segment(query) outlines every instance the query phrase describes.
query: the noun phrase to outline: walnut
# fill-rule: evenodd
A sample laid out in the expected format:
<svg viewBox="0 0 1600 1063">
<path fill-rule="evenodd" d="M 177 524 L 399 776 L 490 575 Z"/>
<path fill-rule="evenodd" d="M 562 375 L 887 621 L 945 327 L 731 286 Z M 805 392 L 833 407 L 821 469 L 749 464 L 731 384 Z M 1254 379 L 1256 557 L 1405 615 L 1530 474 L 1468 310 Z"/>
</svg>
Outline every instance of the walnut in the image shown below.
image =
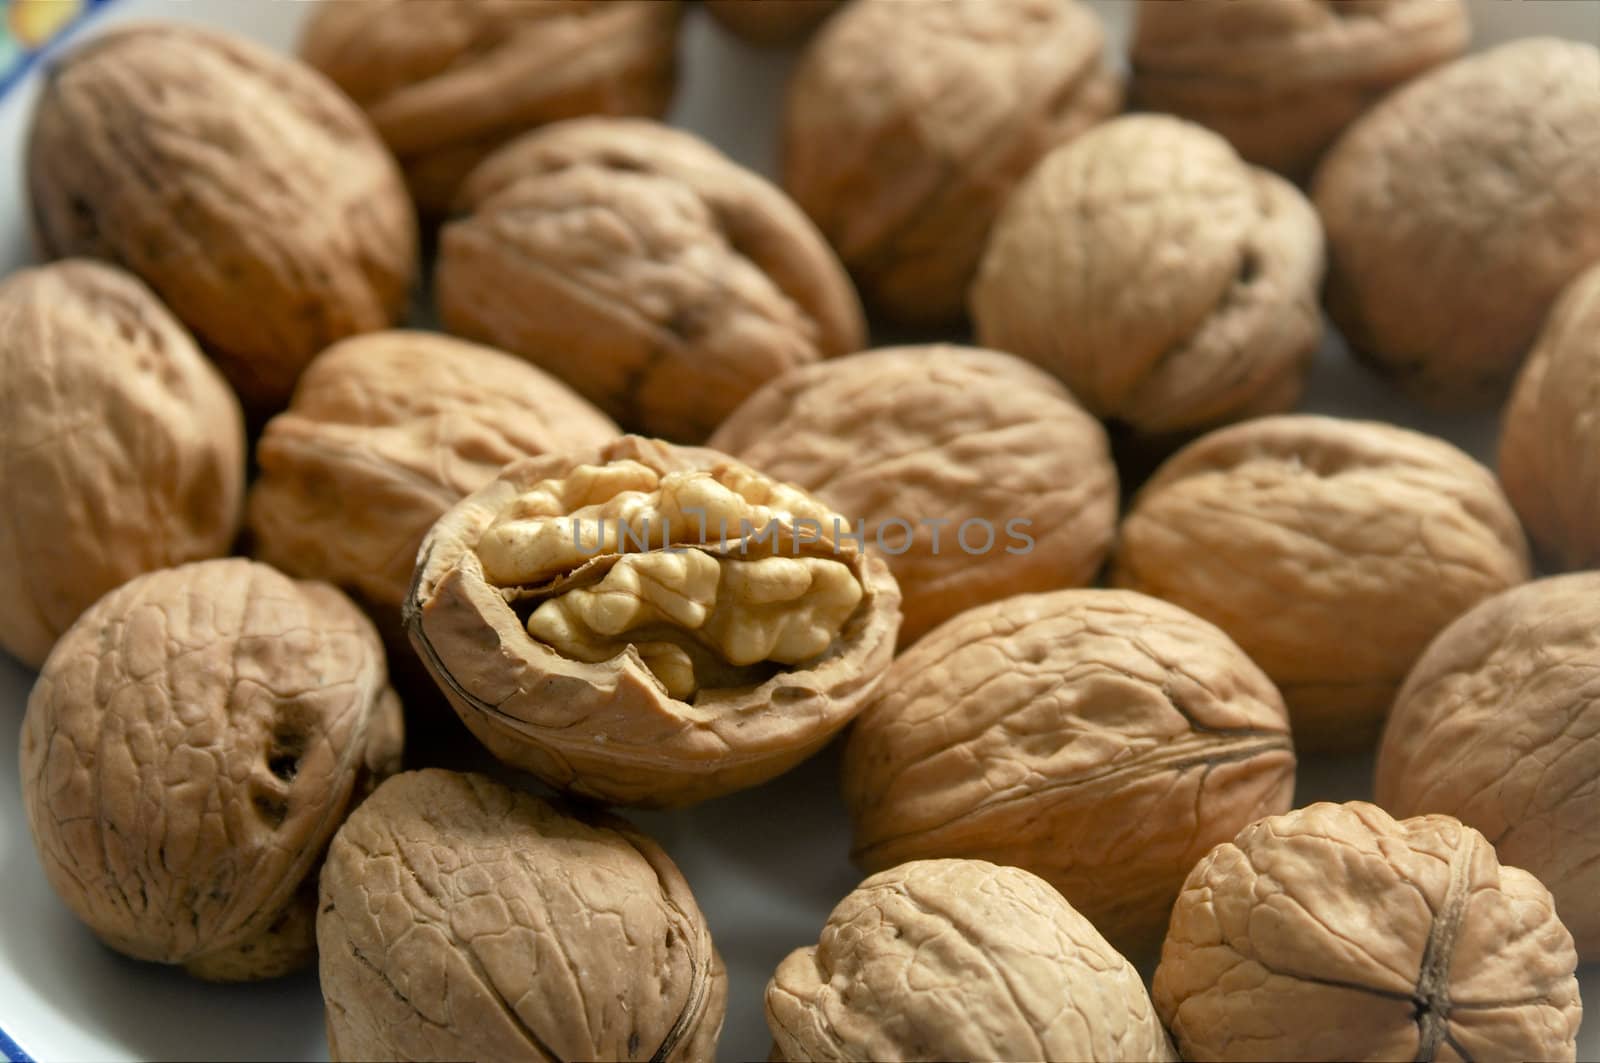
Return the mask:
<svg viewBox="0 0 1600 1063">
<path fill-rule="evenodd" d="M 1274 679 L 1288 704 L 1297 744 L 1302 750 L 1345 751 L 1371 747 L 1400 682 L 1431 639 L 1455 617 L 1482 599 L 1529 578 L 1527 547 L 1515 516 L 1489 471 L 1444 441 L 1385 424 L 1295 415 L 1259 419 L 1210 433 L 1170 458 L 1140 492 L 1122 526 L 1111 572 L 1114 584 L 1163 597 L 1219 625 Z"/>
<path fill-rule="evenodd" d="M 1140 0 L 1132 49 L 1132 94 L 1143 108 L 1174 113 L 1205 125 L 1226 137 L 1246 160 L 1298 178 L 1308 174 L 1320 156 L 1346 126 L 1392 88 L 1464 52 L 1470 34 L 1467 10 L 1458 0 Z"/>
<path fill-rule="evenodd" d="M 400 162 L 419 208 L 430 217 L 445 214 L 461 181 L 481 159 L 522 132 L 553 121 L 590 114 L 662 116 L 671 102 L 676 76 L 676 43 L 683 5 L 663 0 L 367 0 L 321 3 L 307 23 L 299 45 L 302 57 L 346 91 L 363 109 Z"/>
<path fill-rule="evenodd" d="M 45 874 L 66 905 L 110 947 L 140 959 L 179 965 L 202 978 L 238 980 L 277 976 L 311 961 L 315 872 L 338 822 L 374 779 L 398 768 L 401 737 L 400 704 L 389 686 L 377 633 L 351 602 L 327 584 L 295 582 L 266 566 L 237 558 L 196 562 L 139 576 L 101 599 L 59 640 L 30 695 L 20 744 L 24 807 Z"/>
<path fill-rule="evenodd" d="M 1313 196 L 1327 230 L 1330 258 L 1327 307 L 1354 351 L 1418 397 L 1446 405 L 1498 400 L 1563 286 L 1600 256 L 1600 113 L 1595 101 L 1600 78 L 1600 48 L 1576 41 L 1537 38 L 1517 41 L 1450 63 L 1388 96 L 1349 128 L 1318 169 Z"/>
<path fill-rule="evenodd" d="M 1044 881 L 1025 870 L 974 860 L 913 861 L 868 878 L 833 909 L 817 945 L 793 951 L 781 964 L 766 990 L 766 1013 L 775 1042 L 774 1060 L 1033 1059 L 1160 1061 L 1177 1059 L 1137 972 L 1082 916 Z"/>
<path fill-rule="evenodd" d="M 1283 701 L 1266 676 L 1218 628 L 1167 603 L 1123 590 L 1070 590 L 1005 599 L 968 611 L 938 628 L 894 661 L 873 701 L 851 730 L 843 760 L 843 785 L 855 832 L 853 856 L 870 870 L 931 856 L 972 857 L 1026 868 L 1046 878 L 1117 947 L 1133 953 L 1154 950 L 1185 874 L 1207 850 L 1258 817 L 1289 809 L 1296 767 Z"/>
<path fill-rule="evenodd" d="M 1084 585 L 1093 579 L 1108 552 L 1116 518 L 1117 480 L 1104 431 L 1055 380 L 1010 355 L 952 345 L 885 349 L 797 369 L 770 383 L 741 405 L 714 434 L 709 445 L 739 458 L 776 479 L 796 483 L 853 519 L 865 520 L 870 541 L 885 555 L 903 595 L 900 641 L 903 646 L 965 608 L 1018 593 Z"/>
<path fill-rule="evenodd" d="M 620 820 L 599 816 L 580 819 L 482 776 L 431 770 L 402 774 L 388 781 L 346 821 L 333 840 L 322 875 L 317 935 L 332 1059 L 521 1059 L 710 1060 L 723 1023 L 727 978 L 700 910 L 678 868 L 655 843 Z"/>
<path fill-rule="evenodd" d="M 1296 189 L 1273 173 L 1247 166 L 1221 138 L 1198 126 L 1165 116 L 1137 115 L 1108 122 L 1049 154 L 1020 186 L 996 224 L 970 297 L 980 343 L 1026 357 L 1061 377 L 1091 412 L 1151 436 L 1186 432 L 1295 405 L 1323 330 L 1316 296 L 1322 269 L 1322 240 L 1314 211 Z"/>
<path fill-rule="evenodd" d="M 1600 423 L 1594 416 L 1600 397 L 1600 265 L 1599 261 L 1571 284 L 1555 306 L 1519 376 L 1504 417 L 1498 458 L 1500 480 L 1536 547 L 1567 568 L 1600 567 Z"/>
<path fill-rule="evenodd" d="M 1359 803 L 1320 803 L 1250 825 L 1231 842 L 1217 846 L 1191 873 L 1176 906 L 1153 984 L 1154 1001 L 1184 1059 L 1573 1059 L 1581 1012 L 1571 937 L 1557 918 L 1548 892 L 1531 874 L 1499 863 L 1484 837 L 1445 815 L 1395 821 L 1374 805 Z"/>
<path fill-rule="evenodd" d="M 698 443 L 757 386 L 793 367 L 857 349 L 864 343 L 864 319 L 850 282 L 818 233 L 781 192 L 690 134 L 641 120 L 584 119 L 557 124 L 513 142 L 477 168 L 461 192 L 462 217 L 443 228 L 437 283 L 440 312 L 450 331 L 518 353 L 556 374 L 630 429 Z"/>
<path fill-rule="evenodd" d="M 144 279 L 214 355 L 249 406 L 272 407 L 286 399 L 303 364 L 335 339 L 390 325 L 406 307 L 417 255 L 414 218 L 394 164 L 357 109 L 321 76 L 290 59 L 221 33 L 186 25 L 151 23 L 104 33 L 53 65 L 35 112 L 27 152 L 27 178 L 38 240 L 46 256 L 86 255 L 118 262 Z"/>
<path fill-rule="evenodd" d="M 0 646 L 32 668 L 40 667 L 59 635 L 103 594 L 142 572 L 226 553 L 237 532 L 243 487 L 245 442 L 240 406 L 215 368 L 202 356 L 189 336 L 146 287 L 122 271 L 93 262 L 68 261 L 15 273 L 0 283 L 0 503 L 8 516 L 0 525 L 0 583 L 8 606 L 0 615 Z"/>
<path fill-rule="evenodd" d="M 729 0 L 705 0 L 705 9 L 725 28 L 744 40 L 763 46 L 788 44 L 803 38 L 841 6 L 843 0 Z"/>
<path fill-rule="evenodd" d="M 1583 959 L 1600 961 L 1600 823 L 1593 814 L 1600 791 L 1600 575 L 1590 572 L 1536 581 L 1487 599 L 1446 628 L 1417 663 L 1396 700 L 1380 749 L 1375 791 L 1378 802 L 1398 816 L 1434 812 L 1454 815 L 1490 838 L 1502 860 L 1534 873 L 1550 891 Z"/>
<path fill-rule="evenodd" d="M 628 436 L 591 452 L 526 459 L 508 466 L 494 482 L 454 506 L 427 535 L 404 614 L 412 643 L 468 727 L 501 760 L 579 794 L 620 804 L 682 805 L 765 781 L 815 752 L 857 712 L 890 662 L 899 618 L 899 593 L 886 565 L 849 537 L 850 524 L 797 488 L 782 485 L 721 454 Z"/>
<path fill-rule="evenodd" d="M 857 0 L 831 19 L 811 42 L 789 84 L 782 137 L 783 186 L 820 226 L 877 308 L 898 320 L 938 325 L 959 319 L 989 228 L 1015 184 L 1047 151 L 1120 109 L 1122 85 L 1103 58 L 1105 32 L 1094 10 L 1075 0 L 956 0 L 946 3 L 904 3 L 899 0 Z"/>
</svg>

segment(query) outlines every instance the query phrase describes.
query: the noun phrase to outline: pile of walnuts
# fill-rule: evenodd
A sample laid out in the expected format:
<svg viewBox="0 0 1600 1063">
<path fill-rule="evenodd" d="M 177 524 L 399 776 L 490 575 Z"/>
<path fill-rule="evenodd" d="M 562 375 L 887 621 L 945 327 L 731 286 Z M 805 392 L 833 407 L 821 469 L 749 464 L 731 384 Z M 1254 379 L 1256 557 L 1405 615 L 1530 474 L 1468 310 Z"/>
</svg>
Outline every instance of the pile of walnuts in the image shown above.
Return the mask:
<svg viewBox="0 0 1600 1063">
<path fill-rule="evenodd" d="M 151 23 L 96 34 L 56 62 L 33 110 L 24 169 L 40 263 L 0 282 L 0 647 L 38 674 L 21 727 L 22 803 L 41 867 L 64 904 L 112 949 L 213 980 L 251 981 L 317 965 L 334 1059 L 712 1059 L 731 978 L 689 882 L 660 845 L 602 806 L 679 808 L 764 784 L 840 739 L 838 766 L 860 884 L 775 969 L 764 995 L 773 1059 L 1574 1059 L 1581 1012 L 1576 965 L 1600 958 L 1600 572 L 1600 409 L 1600 48 L 1538 37 L 1473 54 L 1460 0 L 1141 0 L 1126 76 L 1083 0 L 715 0 L 708 16 L 748 45 L 800 48 L 781 117 L 777 184 L 661 119 L 673 101 L 688 5 L 674 0 L 376 0 L 322 5 L 306 21 L 298 60 L 194 25 Z M 1409 427 L 1298 412 L 1329 323 L 1408 402 L 1505 411 L 1498 470 Z M 1331 753 L 1373 764 L 1372 802 L 1297 801 L 1297 766 Z"/>
</svg>

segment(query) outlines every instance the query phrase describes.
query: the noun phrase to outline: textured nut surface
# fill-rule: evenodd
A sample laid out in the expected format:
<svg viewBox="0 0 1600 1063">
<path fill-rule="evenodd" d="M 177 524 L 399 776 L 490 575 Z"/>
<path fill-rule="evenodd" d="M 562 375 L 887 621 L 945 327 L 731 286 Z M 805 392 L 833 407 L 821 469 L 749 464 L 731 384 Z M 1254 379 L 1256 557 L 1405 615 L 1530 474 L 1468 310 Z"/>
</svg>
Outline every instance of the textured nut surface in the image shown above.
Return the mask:
<svg viewBox="0 0 1600 1063">
<path fill-rule="evenodd" d="M 41 665 L 58 636 L 103 594 L 142 572 L 226 553 L 238 529 L 244 470 L 244 435 L 239 403 L 187 334 L 146 287 L 120 270 L 88 261 L 69 261 L 12 274 L 0 286 L 0 504 L 7 516 L 0 524 L 0 587 L 7 604 L 0 616 L 0 646 L 33 668 Z"/>
<path fill-rule="evenodd" d="M 299 46 L 303 59 L 333 80 L 361 106 L 401 164 L 418 205 L 430 216 L 446 212 L 462 179 L 490 152 L 516 135 L 549 122 L 591 114 L 664 115 L 671 100 L 675 81 L 675 50 L 682 5 L 668 0 L 366 0 L 360 3 L 323 3 L 309 19 Z"/>
<path fill-rule="evenodd" d="M 412 643 L 468 727 L 502 760 L 580 794 L 620 804 L 681 805 L 765 781 L 810 755 L 854 716 L 889 663 L 899 620 L 898 588 L 883 561 L 834 536 L 834 514 L 798 489 L 780 484 L 721 454 L 628 436 L 593 451 L 518 461 L 443 516 L 426 538 L 404 615 Z"/>
<path fill-rule="evenodd" d="M 459 203 L 463 215 L 443 229 L 437 284 L 441 316 L 451 331 L 518 353 L 560 377 L 628 428 L 687 442 L 700 442 L 750 392 L 787 369 L 860 348 L 865 327 L 856 295 L 836 258 L 804 215 L 776 188 L 691 134 L 642 120 L 593 118 L 565 122 L 520 138 L 488 159 L 464 185 Z"/>
<path fill-rule="evenodd" d="M 1461 0 L 1242 0 L 1141 0 L 1132 47 L 1132 93 L 1141 107 L 1174 113 L 1202 124 L 1226 137 L 1246 160 L 1294 176 L 1304 176 L 1343 129 L 1386 92 L 1426 70 L 1460 55 L 1469 41 L 1468 16 Z"/>
<path fill-rule="evenodd" d="M 477 775 L 428 770 L 393 777 L 356 810 L 334 838 L 322 876 L 317 938 L 333 1059 L 510 1059 L 710 1060 L 723 1023 L 727 980 L 700 910 L 676 865 L 654 842 L 622 821 L 608 817 L 573 818 L 544 801 Z"/>
<path fill-rule="evenodd" d="M 1600 266 L 1599 262 L 1572 283 L 1555 306 L 1521 372 L 1504 415 L 1498 460 L 1500 480 L 1535 545 L 1563 567 L 1582 568 L 1600 566 L 1600 421 L 1594 414 L 1600 407 Z"/>
<path fill-rule="evenodd" d="M 1095 12 L 1075 0 L 956 0 L 946 3 L 902 3 L 897 0 L 860 0 L 831 18 L 807 48 L 788 90 L 783 132 L 783 185 L 826 234 L 875 306 L 896 318 L 927 324 L 960 319 L 987 232 L 1013 186 L 1047 151 L 1120 108 L 1122 86 L 1103 60 L 1104 30 Z"/>
<path fill-rule="evenodd" d="M 707 11 L 730 32 L 750 42 L 762 45 L 786 44 L 803 38 L 842 4 L 843 0 L 704 0 Z"/>
<path fill-rule="evenodd" d="M 1527 548 L 1515 516 L 1489 471 L 1444 441 L 1385 424 L 1298 415 L 1260 419 L 1210 433 L 1170 458 L 1140 492 L 1122 526 L 1112 569 L 1113 583 L 1170 600 L 1219 625 L 1275 680 L 1290 709 L 1297 745 L 1303 750 L 1358 749 L 1372 745 L 1398 686 L 1430 640 L 1454 618 L 1482 599 L 1529 578 Z"/>
<path fill-rule="evenodd" d="M 381 644 L 370 623 L 348 599 L 325 583 L 297 583 L 266 566 L 238 558 L 198 562 L 137 577 L 100 600 L 59 640 L 30 695 L 21 741 L 22 798 L 43 869 L 62 901 L 108 945 L 137 958 L 182 965 L 200 976 L 233 980 L 274 976 L 309 962 L 313 949 L 311 893 L 301 889 L 349 806 L 375 776 L 397 768 L 401 739 L 398 701 L 388 686 Z"/>
<path fill-rule="evenodd" d="M 1534 339 L 1547 311 L 1569 280 L 1600 257 L 1600 200 L 1592 192 L 1600 182 L 1600 48 L 1577 41 L 1538 38 L 1516 41 L 1451 63 L 1398 90 L 1359 119 L 1330 151 L 1315 177 L 1314 199 L 1327 230 L 1330 258 L 1327 307 L 1354 350 L 1420 397 L 1437 401 L 1472 402 L 1498 399 Z"/>
<path fill-rule="evenodd" d="M 873 871 L 924 857 L 972 857 L 1023 867 L 1049 880 L 1116 945 L 1127 951 L 1155 948 L 1183 878 L 1203 853 L 1253 820 L 1289 809 L 1296 766 L 1283 701 L 1268 679 L 1220 630 L 1175 606 L 1125 590 L 1073 590 L 1004 599 L 960 614 L 898 657 L 851 733 L 844 754 L 843 784 L 855 831 L 854 856 Z"/>
<path fill-rule="evenodd" d="M 1600 824 L 1594 813 L 1600 802 L 1600 572 L 1542 579 L 1486 600 L 1445 629 L 1419 661 L 1399 694 L 1380 749 L 1375 794 L 1378 802 L 1397 816 L 1448 813 L 1487 835 L 1502 860 L 1533 873 L 1551 892 L 1584 960 L 1600 960 Z"/>
<path fill-rule="evenodd" d="M 554 378 L 513 356 L 441 335 L 390 330 L 345 340 L 317 357 L 302 376 L 289 409 L 269 422 L 256 451 L 261 473 L 251 492 L 249 512 L 259 557 L 296 576 L 328 580 L 346 588 L 397 621 L 423 536 L 438 517 L 465 495 L 489 482 L 506 463 L 531 455 L 597 446 L 619 433 L 609 419 Z"/>
<path fill-rule="evenodd" d="M 151 23 L 104 33 L 56 62 L 44 83 L 27 146 L 27 178 L 37 237 L 48 256 L 83 255 L 116 261 L 144 279 L 215 356 L 248 404 L 272 406 L 286 399 L 300 370 L 318 351 L 345 335 L 387 327 L 403 312 L 416 262 L 415 222 L 395 165 L 357 109 L 322 77 L 294 61 L 238 39 L 194 26 Z"/>
<path fill-rule="evenodd" d="M 1022 869 L 974 860 L 915 861 L 869 877 L 831 912 L 817 945 L 793 951 L 781 964 L 766 990 L 766 1012 L 775 1043 L 774 1060 L 1073 1059 L 1151 1061 L 1176 1059 L 1136 970 L 1044 880 Z"/>
<path fill-rule="evenodd" d="M 1182 1057 L 1190 1060 L 1355 1059 L 1573 1059 L 1581 1013 L 1571 937 L 1556 916 L 1548 891 L 1528 872 L 1500 864 L 1483 836 L 1446 815 L 1396 821 L 1372 804 L 1317 804 L 1254 824 L 1211 852 L 1191 873 L 1176 907 L 1153 985 L 1153 997 Z"/>
<path fill-rule="evenodd" d="M 900 642 L 907 644 L 963 609 L 1012 594 L 1082 585 L 1092 580 L 1108 551 L 1116 520 L 1117 480 L 1104 431 L 1055 380 L 1011 356 L 972 348 L 930 346 L 882 349 L 792 371 L 758 391 L 721 425 L 709 443 L 779 480 L 798 484 L 853 521 L 863 520 L 871 543 L 881 528 L 884 552 L 903 594 Z"/>
<path fill-rule="evenodd" d="M 1298 398 L 1322 329 L 1316 294 L 1322 273 L 1322 242 L 1316 215 L 1299 191 L 1274 174 L 1250 167 L 1220 137 L 1196 125 L 1164 116 L 1138 115 L 1107 122 L 1048 155 L 1018 188 L 996 224 L 970 297 L 980 343 L 1026 357 L 1061 377 L 1090 411 L 1148 434 L 1174 433 L 1292 407 Z"/>
</svg>

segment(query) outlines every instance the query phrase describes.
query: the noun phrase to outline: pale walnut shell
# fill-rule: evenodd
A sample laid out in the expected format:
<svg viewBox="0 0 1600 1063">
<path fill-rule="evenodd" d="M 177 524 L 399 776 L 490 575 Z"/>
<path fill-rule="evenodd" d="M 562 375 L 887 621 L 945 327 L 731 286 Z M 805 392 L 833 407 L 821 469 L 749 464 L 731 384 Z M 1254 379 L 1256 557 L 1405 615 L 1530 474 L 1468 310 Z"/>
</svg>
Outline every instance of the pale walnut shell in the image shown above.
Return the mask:
<svg viewBox="0 0 1600 1063">
<path fill-rule="evenodd" d="M 14 273 L 0 284 L 0 503 L 8 516 L 0 525 L 0 588 L 7 606 L 0 614 L 0 646 L 30 667 L 40 667 L 58 637 L 102 595 L 143 572 L 227 553 L 238 530 L 243 488 L 245 440 L 241 410 L 232 392 L 179 324 L 144 285 L 116 268 L 88 261 L 68 261 Z"/>
<path fill-rule="evenodd" d="M 1589 572 L 1536 581 L 1486 600 L 1445 629 L 1420 659 L 1397 698 L 1380 748 L 1375 793 L 1377 801 L 1397 816 L 1444 812 L 1485 833 L 1502 859 L 1535 874 L 1550 891 L 1584 961 L 1600 960 L 1600 822 L 1593 813 L 1600 802 L 1600 573 Z"/>
<path fill-rule="evenodd" d="M 1305 176 L 1342 130 L 1389 90 L 1429 69 L 1459 56 L 1467 46 L 1470 28 L 1464 4 L 1454 0 L 1140 0 L 1132 46 L 1132 95 L 1142 108 L 1173 113 L 1207 126 L 1226 138 L 1246 160 L 1296 178 Z"/>
<path fill-rule="evenodd" d="M 964 609 L 1010 595 L 1091 583 L 1108 552 L 1116 521 L 1117 479 L 1104 430 L 1049 376 L 1008 355 L 972 348 L 937 345 L 881 349 L 792 371 L 759 390 L 724 422 L 708 443 L 777 479 L 800 485 L 853 521 L 863 520 L 869 543 L 878 543 L 902 591 L 902 647 Z"/>
<path fill-rule="evenodd" d="M 1223 139 L 1199 126 L 1166 116 L 1135 115 L 1105 123 L 1049 154 L 1023 182 L 996 223 L 970 297 L 980 343 L 1026 357 L 1059 376 L 1092 413 L 1152 436 L 1186 432 L 1294 406 L 1323 331 L 1316 293 L 1322 276 L 1322 239 L 1315 212 L 1296 189 L 1277 175 L 1246 165 Z"/>
<path fill-rule="evenodd" d="M 781 963 L 766 990 L 766 1017 L 775 1041 L 773 1060 L 1087 1060 L 1150 1063 L 1177 1059 L 1136 969 L 1044 880 L 1024 870 L 975 860 L 914 861 L 869 877 L 832 910 L 817 945 L 794 951 Z"/>
<path fill-rule="evenodd" d="M 389 326 L 405 310 L 417 257 L 414 215 L 396 167 L 357 108 L 320 75 L 293 60 L 212 30 L 153 22 L 102 34 L 54 63 L 34 114 L 27 154 L 27 177 L 37 237 L 46 256 L 84 255 L 118 262 L 146 281 L 217 359 L 248 405 L 272 408 L 286 400 L 303 365 L 337 338 Z"/>
<path fill-rule="evenodd" d="M 1478 832 L 1445 815 L 1396 821 L 1372 804 L 1319 804 L 1256 823 L 1213 851 L 1192 871 L 1176 906 L 1153 986 L 1154 1001 L 1185 1060 L 1439 1059 L 1574 1059 L 1581 1012 L 1572 939 L 1557 917 L 1548 891 L 1528 872 L 1498 863 L 1493 849 Z"/>
<path fill-rule="evenodd" d="M 480 160 L 517 135 L 550 122 L 592 114 L 661 116 L 668 110 L 676 80 L 676 43 L 683 5 L 667 0 L 367 0 L 321 3 L 307 22 L 298 47 L 303 60 L 328 76 L 365 110 L 381 137 L 398 158 L 419 208 L 430 217 L 446 214 L 462 180 Z"/>
<path fill-rule="evenodd" d="M 1600 48 L 1574 40 L 1522 39 L 1454 62 L 1395 91 L 1358 120 L 1329 152 L 1315 176 L 1314 199 L 1327 231 L 1330 256 L 1327 307 L 1354 351 L 1419 398 L 1447 405 L 1498 401 L 1560 291 L 1600 255 L 1600 154 Z"/>
<path fill-rule="evenodd" d="M 1415 661 L 1436 634 L 1475 603 L 1530 577 L 1527 546 L 1515 516 L 1489 470 L 1442 440 L 1385 424 L 1295 415 L 1258 419 L 1208 434 L 1169 459 L 1139 493 L 1121 528 L 1112 567 L 1113 583 L 1172 601 L 1219 625 L 1274 680 L 1287 701 L 1299 749 L 1320 752 L 1371 748 L 1395 693 Z"/>
<path fill-rule="evenodd" d="M 704 0 L 704 7 L 723 27 L 744 40 L 762 46 L 772 46 L 792 43 L 805 37 L 842 5 L 843 0 Z"/>
<path fill-rule="evenodd" d="M 108 946 L 137 958 L 182 966 L 200 977 L 240 980 L 275 976 L 308 963 L 313 953 L 311 895 L 303 889 L 348 808 L 369 789 L 373 777 L 397 768 L 401 741 L 400 704 L 388 684 L 378 634 L 352 602 L 326 583 L 297 583 L 264 565 L 236 558 L 198 562 L 137 577 L 98 601 L 58 642 L 30 695 L 21 741 L 22 799 L 42 867 L 59 896 Z"/>
<path fill-rule="evenodd" d="M 956 0 L 938 3 L 858 0 L 831 18 L 809 45 L 789 86 L 783 129 L 783 185 L 825 233 L 876 308 L 902 321 L 932 325 L 958 321 L 990 227 L 1016 183 L 1049 150 L 1119 110 L 1122 86 L 1103 58 L 1105 31 L 1095 11 L 1076 0 Z"/>
<path fill-rule="evenodd" d="M 1026 868 L 1048 880 L 1118 948 L 1134 954 L 1155 950 L 1183 878 L 1202 854 L 1252 821 L 1290 808 L 1296 766 L 1283 700 L 1267 678 L 1220 629 L 1174 606 L 1127 590 L 1072 590 L 1006 599 L 960 614 L 898 657 L 849 735 L 843 759 L 843 786 L 854 829 L 853 856 L 871 871 L 926 857 L 972 857 Z"/>
<path fill-rule="evenodd" d="M 1564 568 L 1600 567 L 1600 421 L 1594 413 L 1600 406 L 1600 266 L 1599 262 L 1572 282 L 1553 309 L 1519 377 L 1504 415 L 1498 458 L 1500 480 L 1536 547 Z"/>
<path fill-rule="evenodd" d="M 462 215 L 443 229 L 437 279 L 440 314 L 450 331 L 517 353 L 561 378 L 628 428 L 685 442 L 700 442 L 752 391 L 788 369 L 861 348 L 866 332 L 858 300 L 842 267 L 809 221 L 779 190 L 690 134 L 643 120 L 591 118 L 560 123 L 514 141 L 475 170 L 457 201 Z"/>
<path fill-rule="evenodd" d="M 322 876 L 317 935 L 332 1059 L 570 1059 L 711 1061 L 724 1018 L 727 977 L 700 910 L 676 865 L 654 842 L 619 819 L 593 815 L 576 818 L 539 799 L 477 775 L 430 770 L 393 777 L 355 811 L 334 838 Z"/>
<path fill-rule="evenodd" d="M 327 580 L 347 589 L 396 627 L 423 537 L 436 520 L 460 499 L 489 482 L 509 462 L 532 455 L 594 447 L 620 434 L 609 419 L 553 377 L 510 355 L 442 335 L 389 330 L 341 341 L 314 360 L 301 378 L 289 409 L 269 421 L 256 450 L 261 472 L 251 492 L 249 512 L 257 556 L 295 576 Z"/>
<path fill-rule="evenodd" d="M 582 661 L 531 637 L 514 603 L 527 595 L 501 590 L 485 571 L 484 551 L 497 521 L 516 515 L 532 488 L 592 468 L 639 467 L 664 475 L 704 472 L 786 492 L 789 514 L 807 498 L 796 488 L 784 488 L 723 454 L 627 436 L 594 451 L 527 459 L 510 465 L 490 484 L 457 504 L 435 525 L 425 542 L 403 616 L 414 647 L 467 726 L 501 760 L 578 794 L 617 804 L 675 807 L 744 788 L 777 776 L 819 749 L 863 707 L 892 657 L 899 618 L 899 591 L 885 563 L 845 542 L 817 541 L 810 553 L 845 567 L 860 589 L 858 602 L 821 654 L 753 676 L 738 670 L 735 686 L 707 683 L 687 700 L 676 699 L 634 643 Z M 674 544 L 707 543 L 706 554 L 719 544 L 714 523 L 703 539 L 690 520 L 675 524 Z M 546 587 L 584 586 L 586 565 L 558 570 Z M 728 557 L 737 552 L 737 527 L 730 524 Z M 562 543 L 577 541 L 563 523 L 556 530 Z M 664 550 L 629 550 L 622 556 L 649 557 Z M 783 528 L 794 527 L 787 515 L 772 518 Z"/>
</svg>

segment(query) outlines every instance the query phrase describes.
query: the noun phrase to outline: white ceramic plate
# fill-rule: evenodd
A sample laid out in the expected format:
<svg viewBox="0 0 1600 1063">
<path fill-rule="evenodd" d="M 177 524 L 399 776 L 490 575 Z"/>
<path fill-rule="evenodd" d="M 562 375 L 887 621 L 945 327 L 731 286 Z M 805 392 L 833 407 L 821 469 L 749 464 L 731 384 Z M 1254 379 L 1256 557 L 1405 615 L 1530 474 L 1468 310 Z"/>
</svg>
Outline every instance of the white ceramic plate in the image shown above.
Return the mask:
<svg viewBox="0 0 1600 1063">
<path fill-rule="evenodd" d="M 220 986 L 199 983 L 174 970 L 127 960 L 101 946 L 53 896 L 38 866 L 20 807 L 16 743 L 31 674 L 0 656 L 0 773 L 0 1014 L 0 1053 L 12 1060 L 249 1059 L 326 1059 L 322 1007 L 314 971 L 262 985 Z M 729 1010 L 718 1056 L 725 1060 L 765 1058 L 770 1045 L 760 1002 L 766 979 L 789 949 L 813 942 L 829 910 L 861 877 L 847 860 L 849 828 L 837 789 L 834 749 L 771 784 L 682 812 L 633 815 L 675 857 L 695 891 L 730 970 Z M 706 136 L 734 158 L 768 174 L 773 168 L 777 106 L 792 54 L 751 50 L 729 39 L 696 9 L 685 24 L 681 88 L 671 120 Z M 1427 414 L 1392 394 L 1361 370 L 1331 340 L 1319 357 L 1305 409 L 1388 420 L 1445 436 L 1488 460 L 1496 428 L 1492 417 L 1452 418 Z M 209 23 L 290 50 L 306 7 L 260 0 L 109 0 L 68 34 L 75 39 L 128 19 L 159 17 Z M 1600 0 L 1472 0 L 1477 46 L 1517 36 L 1552 33 L 1592 40 L 1600 39 Z M 0 273 L 25 265 L 31 257 L 21 176 L 22 148 L 38 75 L 37 65 L 13 82 L 0 104 L 0 149 L 11 162 L 12 180 L 0 184 Z M 1303 762 L 1297 798 L 1343 800 L 1370 797 L 1369 757 Z M 1098 0 L 1120 46 L 1131 4 Z M 1589 1022 L 1580 1038 L 1579 1059 L 1600 1059 L 1600 1023 Z M 1581 971 L 1583 995 L 1600 1003 L 1600 964 Z"/>
</svg>

